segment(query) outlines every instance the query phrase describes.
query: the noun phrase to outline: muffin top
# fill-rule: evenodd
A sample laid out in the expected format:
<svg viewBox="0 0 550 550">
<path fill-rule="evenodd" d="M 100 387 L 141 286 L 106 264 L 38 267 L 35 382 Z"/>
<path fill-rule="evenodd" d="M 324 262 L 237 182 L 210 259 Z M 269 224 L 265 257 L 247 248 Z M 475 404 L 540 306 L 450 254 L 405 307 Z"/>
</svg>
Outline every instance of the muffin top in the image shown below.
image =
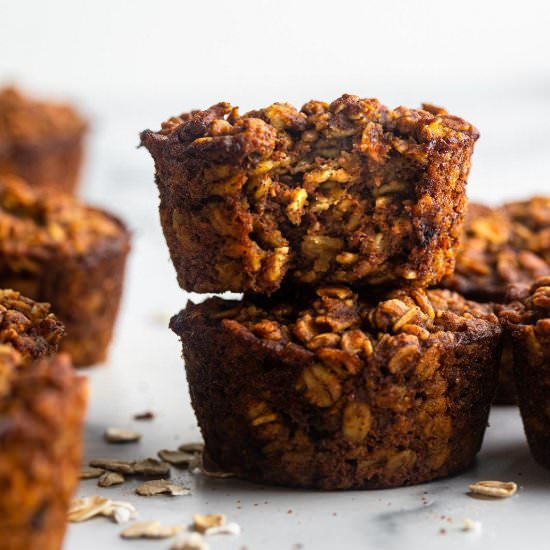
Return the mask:
<svg viewBox="0 0 550 550">
<path fill-rule="evenodd" d="M 550 337 L 550 276 L 538 278 L 532 285 L 511 285 L 508 289 L 507 297 L 509 302 L 499 308 L 499 316 L 506 321 L 512 324 L 519 325 L 532 325 L 545 331 Z"/>
<path fill-rule="evenodd" d="M 376 124 L 385 130 L 419 143 L 426 143 L 435 138 L 464 135 L 477 139 L 478 133 L 476 128 L 461 118 L 449 114 L 443 109 L 425 103 L 420 110 L 401 107 L 390 109 L 375 99 L 363 99 L 353 95 L 345 94 L 331 103 L 311 100 L 299 110 L 288 103 L 274 103 L 268 107 L 240 114 L 238 108 L 222 102 L 202 111 L 194 111 L 170 118 L 162 124 L 160 133 L 164 135 L 176 134 L 179 141 L 188 144 L 197 153 L 212 150 L 212 144 L 217 143 L 221 146 L 229 141 L 223 137 L 236 136 L 243 146 L 242 152 L 251 147 L 258 149 L 288 145 L 284 134 L 289 134 L 295 143 L 300 142 L 304 145 L 319 140 L 336 137 L 349 137 L 366 129 L 376 131 L 372 124 Z M 370 141 L 367 130 L 363 144 L 365 149 Z M 408 144 L 405 140 L 401 145 L 406 148 Z M 255 135 L 254 145 L 249 139 Z M 282 139 L 285 143 L 274 143 Z M 384 136 L 372 136 L 380 139 Z M 214 140 L 206 138 L 219 138 Z"/>
<path fill-rule="evenodd" d="M 14 271 L 34 271 L 39 268 L 41 262 L 49 258 L 61 256 L 78 256 L 110 242 L 118 242 L 122 236 L 126 239 L 126 231 L 121 222 L 104 211 L 86 206 L 70 195 L 50 190 L 45 191 L 29 186 L 19 178 L 8 176 L 0 176 L 0 267 L 5 263 Z"/>
<path fill-rule="evenodd" d="M 444 281 L 445 286 L 472 298 L 484 301 L 504 301 L 507 285 L 529 283 L 540 277 L 550 274 L 550 197 L 534 197 L 527 201 L 506 204 L 499 208 L 492 209 L 480 204 L 470 203 L 461 248 L 457 256 L 455 273 Z"/>
<path fill-rule="evenodd" d="M 188 154 L 207 158 L 216 156 L 219 161 L 237 161 L 251 155 L 265 156 L 275 151 L 282 152 L 292 150 L 300 157 L 332 145 L 326 140 L 345 139 L 360 136 L 357 147 L 374 161 L 381 160 L 393 146 L 401 152 L 408 150 L 411 155 L 425 156 L 426 150 L 414 148 L 419 144 L 428 144 L 439 138 L 460 139 L 476 139 L 480 136 L 474 126 L 460 118 L 449 114 L 443 109 L 426 104 L 420 110 L 401 107 L 392 110 L 375 99 L 363 99 L 353 95 L 345 94 L 331 103 L 313 100 L 303 105 L 300 110 L 287 103 L 275 103 L 265 108 L 240 114 L 238 109 L 223 101 L 203 111 L 194 111 L 171 118 L 162 124 L 159 134 L 171 136 L 184 145 Z"/>
<path fill-rule="evenodd" d="M 446 290 L 395 290 L 381 298 L 363 297 L 345 287 L 323 287 L 306 296 L 305 292 L 279 299 L 246 298 L 241 302 L 211 298 L 204 303 L 190 308 L 191 321 L 194 314 L 206 319 L 210 323 L 221 323 L 225 328 L 239 333 L 243 328 L 260 340 L 283 346 L 291 345 L 295 351 L 298 347 L 323 356 L 338 356 L 343 361 L 355 361 L 354 357 L 369 357 L 374 350 L 399 349 L 398 357 L 406 355 L 415 356 L 422 349 L 438 343 L 451 346 L 455 342 L 473 341 L 487 334 L 498 334 L 500 330 L 497 318 L 490 306 L 468 301 L 456 293 Z M 174 317 L 171 325 L 178 333 L 178 317 Z"/>
<path fill-rule="evenodd" d="M 28 97 L 14 87 L 7 87 L 0 90 L 0 150 L 5 145 L 21 144 L 36 145 L 44 144 L 44 139 L 55 140 L 70 138 L 83 132 L 86 128 L 86 123 L 70 105 L 60 103 L 38 100 Z"/>
<path fill-rule="evenodd" d="M 523 247 L 537 254 L 550 264 L 550 197 L 536 196 L 525 201 L 513 202 L 504 205 L 503 210 L 510 219 L 514 230 L 514 238 L 517 246 Z"/>
<path fill-rule="evenodd" d="M 49 304 L 35 302 L 23 296 L 18 292 L 9 289 L 0 291 L 0 398 L 9 393 L 12 382 L 19 368 L 28 366 L 35 359 L 56 353 L 60 341 L 64 333 L 64 328 L 60 321 L 51 313 Z"/>
</svg>

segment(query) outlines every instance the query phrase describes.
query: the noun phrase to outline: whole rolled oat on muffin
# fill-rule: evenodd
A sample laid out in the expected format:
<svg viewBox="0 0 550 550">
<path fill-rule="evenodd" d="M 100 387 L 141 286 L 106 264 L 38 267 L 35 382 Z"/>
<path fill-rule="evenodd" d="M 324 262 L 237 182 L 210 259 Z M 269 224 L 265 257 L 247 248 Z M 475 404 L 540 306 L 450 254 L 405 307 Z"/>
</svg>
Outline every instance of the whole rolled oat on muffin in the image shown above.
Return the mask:
<svg viewBox="0 0 550 550">
<path fill-rule="evenodd" d="M 14 87 L 0 88 L 0 175 L 12 174 L 22 177 L 31 185 L 42 188 L 59 190 L 70 193 L 75 191 L 82 162 L 84 140 L 87 124 L 71 105 L 34 99 L 25 95 Z"/>
<path fill-rule="evenodd" d="M 506 326 L 506 330 L 513 344 L 514 370 L 518 401 L 528 442 L 534 458 L 543 465 L 550 469 L 550 277 L 543 277 L 530 286 L 520 285 L 513 286 L 508 290 L 511 303 L 499 312 Z"/>
<path fill-rule="evenodd" d="M 505 303 L 508 284 L 530 284 L 539 277 L 550 274 L 550 198 L 534 197 L 526 201 L 511 203 L 495 208 L 473 203 L 469 203 L 462 243 L 457 256 L 455 272 L 444 280 L 443 285 L 459 292 L 469 299 L 487 302 Z M 501 359 L 500 378 L 495 403 L 504 405 L 517 403 L 515 391 L 511 345 L 506 341 Z"/>
<path fill-rule="evenodd" d="M 87 395 L 84 379 L 76 376 L 67 356 L 54 355 L 63 332 L 63 326 L 49 311 L 49 305 L 34 302 L 11 290 L 0 290 L 0 487 L 0 520 L 1 544 L 2 550 L 25 550 L 37 548 L 44 550 L 60 550 L 63 538 L 69 502 L 77 483 L 82 443 L 81 430 Z"/>
<path fill-rule="evenodd" d="M 199 305 L 191 304 L 171 320 L 171 328 L 180 336 L 192 403 L 205 440 L 207 456 L 223 469 L 255 482 L 321 489 L 383 488 L 420 483 L 460 472 L 471 464 L 481 444 L 496 386 L 501 330 L 497 317 L 484 305 L 464 300 L 460 295 L 446 290 L 397 290 L 380 299 L 362 297 L 345 287 L 322 287 L 312 292 L 280 293 L 270 298 L 250 296 L 241 301 L 212 298 Z"/>
<path fill-rule="evenodd" d="M 160 194 L 160 218 L 181 288 L 194 292 L 251 291 L 269 295 L 284 283 L 318 286 L 327 282 L 360 285 L 413 286 L 420 287 L 436 283 L 453 270 L 456 250 L 463 225 L 465 186 L 477 131 L 470 123 L 427 104 L 421 111 L 404 108 L 389 109 L 376 100 L 344 95 L 330 104 L 312 100 L 299 110 L 281 102 L 243 115 L 225 102 L 166 121 L 159 132 L 144 131 L 140 138 L 155 160 L 156 180 Z"/>
<path fill-rule="evenodd" d="M 51 190 L 45 191 L 30 187 L 17 178 L 0 176 L 0 286 L 14 288 L 34 299 L 51 303 L 52 308 L 65 325 L 67 334 L 60 348 L 71 355 L 73 363 L 78 366 L 91 365 L 105 360 L 117 314 L 123 285 L 126 259 L 129 249 L 129 233 L 122 221 L 105 211 L 82 204 L 69 195 Z"/>
</svg>

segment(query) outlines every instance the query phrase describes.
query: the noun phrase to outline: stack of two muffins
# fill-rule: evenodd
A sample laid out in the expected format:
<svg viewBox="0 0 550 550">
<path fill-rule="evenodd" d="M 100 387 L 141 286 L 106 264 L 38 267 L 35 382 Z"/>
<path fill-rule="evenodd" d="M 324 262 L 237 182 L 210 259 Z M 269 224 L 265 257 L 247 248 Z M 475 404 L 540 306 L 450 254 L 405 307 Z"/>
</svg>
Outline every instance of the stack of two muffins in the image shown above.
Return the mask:
<svg viewBox="0 0 550 550">
<path fill-rule="evenodd" d="M 284 103 L 242 115 L 225 103 L 168 120 L 159 132 L 143 131 L 141 140 L 155 159 L 162 225 L 181 287 L 188 291 L 218 293 L 226 291 L 245 293 L 240 301 L 213 297 L 198 305 L 191 303 L 171 320 L 171 327 L 181 338 L 192 401 L 205 441 L 208 458 L 240 477 L 260 482 L 325 489 L 379 488 L 418 483 L 455 473 L 470 465 L 480 447 L 496 385 L 501 329 L 491 309 L 446 290 L 427 290 L 452 272 L 464 220 L 466 182 L 477 131 L 468 123 L 428 104 L 422 110 L 388 109 L 378 102 L 346 95 L 329 104 L 311 101 L 299 111 Z"/>
</svg>

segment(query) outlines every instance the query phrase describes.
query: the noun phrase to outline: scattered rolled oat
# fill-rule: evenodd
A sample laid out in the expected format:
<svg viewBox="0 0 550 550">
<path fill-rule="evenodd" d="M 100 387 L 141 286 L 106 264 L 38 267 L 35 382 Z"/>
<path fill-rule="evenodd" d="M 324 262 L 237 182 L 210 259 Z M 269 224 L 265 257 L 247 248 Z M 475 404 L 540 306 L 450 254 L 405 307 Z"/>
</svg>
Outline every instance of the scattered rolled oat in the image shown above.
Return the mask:
<svg viewBox="0 0 550 550">
<path fill-rule="evenodd" d="M 170 550 L 209 550 L 209 546 L 202 535 L 196 532 L 191 532 L 193 533 L 186 534 L 179 538 L 174 542 L 170 548 Z"/>
<path fill-rule="evenodd" d="M 223 514 L 206 514 L 208 515 L 195 514 L 193 517 L 193 526 L 195 530 L 201 533 L 205 533 L 209 529 L 219 527 L 224 525 L 226 519 Z"/>
<path fill-rule="evenodd" d="M 464 524 L 462 530 L 466 532 L 473 532 L 477 533 L 481 532 L 482 528 L 482 523 L 479 521 L 475 521 L 469 518 L 465 518 L 464 520 Z"/>
<path fill-rule="evenodd" d="M 180 450 L 169 450 L 163 449 L 158 452 L 158 456 L 164 461 L 175 466 L 187 466 L 193 462 L 196 457 L 196 453 L 188 452 Z"/>
<path fill-rule="evenodd" d="M 236 536 L 241 534 L 241 529 L 240 525 L 234 522 L 223 524 L 223 525 L 211 527 L 206 529 L 205 534 L 208 535 L 232 535 Z"/>
<path fill-rule="evenodd" d="M 513 496 L 517 490 L 517 485 L 513 482 L 489 481 L 480 481 L 468 486 L 471 494 L 496 498 L 507 498 Z"/>
<path fill-rule="evenodd" d="M 89 466 L 99 468 L 110 471 L 129 475 L 134 474 L 134 462 L 125 460 L 100 458 L 96 459 L 93 459 L 89 462 Z"/>
<path fill-rule="evenodd" d="M 158 521 L 146 521 L 142 522 L 138 522 L 131 525 L 121 532 L 120 536 L 125 539 L 134 539 L 138 538 L 153 539 L 160 539 L 169 538 L 180 532 L 185 526 L 181 525 L 175 526 L 167 526 L 163 525 Z"/>
<path fill-rule="evenodd" d="M 112 459 L 106 459 L 100 458 L 89 461 L 90 466 L 104 469 L 113 472 L 117 472 L 126 475 L 161 476 L 170 476 L 170 468 L 169 464 L 160 461 L 154 458 L 149 458 L 141 460 L 135 461 Z"/>
<path fill-rule="evenodd" d="M 200 442 L 193 442 L 189 443 L 184 443 L 177 448 L 181 451 L 193 453 L 202 453 L 204 448 L 204 444 Z"/>
<path fill-rule="evenodd" d="M 155 414 L 151 411 L 146 411 L 142 413 L 136 413 L 133 417 L 134 420 L 139 421 L 144 421 L 153 420 L 155 416 Z"/>
<path fill-rule="evenodd" d="M 105 440 L 110 443 L 131 443 L 139 441 L 143 435 L 138 432 L 118 428 L 110 427 L 105 431 L 104 436 Z"/>
<path fill-rule="evenodd" d="M 147 481 L 136 488 L 136 494 L 143 496 L 153 496 L 161 494 L 166 494 L 174 496 L 181 496 L 190 494 L 190 489 L 181 485 L 175 484 L 163 479 Z"/>
<path fill-rule="evenodd" d="M 105 470 L 101 468 L 87 467 L 83 467 L 80 472 L 80 479 L 92 479 L 100 477 L 105 471 Z"/>
<path fill-rule="evenodd" d="M 124 483 L 125 479 L 123 475 L 117 472 L 105 471 L 100 477 L 98 481 L 98 486 L 103 487 L 108 487 Z"/>
<path fill-rule="evenodd" d="M 113 501 L 98 495 L 86 497 L 75 499 L 71 502 L 68 513 L 68 520 L 71 522 L 82 522 L 97 516 L 103 516 L 110 517 L 117 523 L 123 523 L 136 515 L 136 509 L 129 503 L 121 501 Z"/>
<path fill-rule="evenodd" d="M 170 476 L 170 469 L 169 464 L 160 461 L 154 458 L 148 458 L 143 460 L 133 462 L 132 464 L 134 473 L 139 475 L 150 476 Z"/>
<path fill-rule="evenodd" d="M 73 522 L 82 522 L 98 515 L 105 515 L 103 512 L 109 507 L 111 502 L 109 499 L 97 495 L 93 496 L 73 499 L 70 504 L 68 514 L 68 521 Z"/>
</svg>

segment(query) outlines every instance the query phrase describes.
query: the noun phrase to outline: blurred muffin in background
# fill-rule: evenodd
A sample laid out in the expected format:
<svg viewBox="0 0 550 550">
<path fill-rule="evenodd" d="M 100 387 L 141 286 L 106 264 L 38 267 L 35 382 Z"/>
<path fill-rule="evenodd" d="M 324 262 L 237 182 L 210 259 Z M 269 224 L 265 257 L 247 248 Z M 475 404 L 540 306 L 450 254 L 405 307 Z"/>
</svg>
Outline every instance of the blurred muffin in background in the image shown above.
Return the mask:
<svg viewBox="0 0 550 550">
<path fill-rule="evenodd" d="M 67 356 L 56 352 L 65 328 L 51 312 L 48 304 L 35 302 L 12 290 L 0 290 L 0 488 L 0 547 L 4 550 L 57 550 L 61 548 L 66 526 L 66 520 L 69 502 L 77 484 L 82 452 L 82 428 L 87 398 L 86 380 L 75 373 Z"/>
<path fill-rule="evenodd" d="M 60 190 L 70 193 L 75 192 L 83 156 L 83 143 L 88 123 L 68 104 L 39 100 L 29 97 L 14 87 L 0 88 L 0 175 L 13 174 L 24 178 L 30 185 L 43 188 Z"/>
<path fill-rule="evenodd" d="M 532 197 L 524 201 L 508 203 L 496 208 L 474 203 L 469 203 L 462 245 L 457 257 L 455 272 L 443 282 L 443 286 L 459 292 L 471 300 L 501 304 L 505 303 L 507 291 L 510 284 L 532 284 L 537 278 L 550 275 L 550 197 Z M 512 405 L 517 403 L 513 372 L 513 364 L 511 343 L 505 339 L 500 368 L 500 379 L 495 404 Z"/>
<path fill-rule="evenodd" d="M 124 279 L 126 259 L 130 246 L 130 234 L 123 222 L 106 211 L 85 205 L 68 194 L 57 191 L 32 188 L 20 179 L 13 176 L 0 176 L 0 287 L 18 290 L 33 299 L 50 303 L 54 312 L 66 326 L 67 335 L 60 348 L 70 354 L 75 366 L 87 366 L 103 361 L 106 356 L 118 310 Z"/>
</svg>

